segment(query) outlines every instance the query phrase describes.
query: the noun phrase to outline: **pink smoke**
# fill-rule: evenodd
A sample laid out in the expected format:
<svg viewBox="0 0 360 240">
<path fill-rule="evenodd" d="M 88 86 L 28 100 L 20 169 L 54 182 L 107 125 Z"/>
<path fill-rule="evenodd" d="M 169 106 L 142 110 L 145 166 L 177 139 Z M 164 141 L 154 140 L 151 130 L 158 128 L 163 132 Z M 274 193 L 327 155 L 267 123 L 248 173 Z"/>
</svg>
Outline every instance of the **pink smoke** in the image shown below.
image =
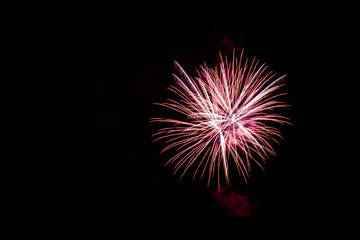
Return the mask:
<svg viewBox="0 0 360 240">
<path fill-rule="evenodd" d="M 237 192 L 230 188 L 224 187 L 223 187 L 219 190 L 217 189 L 212 192 L 212 195 L 214 198 L 225 211 L 228 216 L 248 216 L 252 215 L 252 214 L 255 209 L 260 209 L 258 210 L 262 211 L 262 208 L 259 202 L 252 203 L 250 197 L 247 195 L 243 195 Z"/>
</svg>

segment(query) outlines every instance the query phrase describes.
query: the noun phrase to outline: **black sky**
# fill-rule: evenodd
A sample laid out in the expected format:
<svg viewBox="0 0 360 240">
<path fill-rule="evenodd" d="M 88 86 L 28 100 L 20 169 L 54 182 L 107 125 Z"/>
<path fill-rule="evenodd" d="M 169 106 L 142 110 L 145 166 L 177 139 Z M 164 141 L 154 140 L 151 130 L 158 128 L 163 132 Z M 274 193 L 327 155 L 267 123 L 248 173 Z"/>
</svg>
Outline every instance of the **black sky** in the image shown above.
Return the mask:
<svg viewBox="0 0 360 240">
<path fill-rule="evenodd" d="M 329 23 L 325 20 L 318 18 L 314 12 L 306 7 L 293 6 L 285 8 L 263 9 L 243 6 L 243 8 L 212 12 L 200 11 L 172 11 L 174 7 L 152 11 L 121 8 L 121 11 L 105 9 L 79 9 L 61 16 L 50 26 L 51 30 L 49 52 L 55 59 L 58 105 L 57 127 L 54 131 L 58 137 L 52 157 L 57 166 L 53 170 L 55 181 L 55 196 L 58 200 L 60 208 L 69 216 L 98 216 L 118 218 L 140 217 L 195 216 L 226 216 L 226 211 L 211 197 L 211 191 L 203 183 L 186 179 L 180 182 L 177 175 L 173 176 L 170 167 L 163 167 L 167 155 L 160 155 L 162 143 L 152 143 L 150 137 L 160 125 L 148 123 L 148 118 L 159 116 L 163 111 L 151 103 L 164 101 L 169 95 L 166 87 L 172 84 L 173 60 L 178 61 L 191 76 L 205 60 L 210 67 L 216 61 L 219 50 L 231 55 L 231 45 L 244 50 L 248 57 L 256 57 L 270 65 L 271 69 L 280 74 L 287 74 L 288 101 L 292 106 L 286 113 L 294 125 L 283 127 L 284 139 L 276 149 L 279 156 L 270 159 L 263 172 L 255 167 L 248 186 L 234 182 L 235 190 L 263 206 L 260 214 L 271 215 L 312 214 L 320 203 L 318 188 L 319 182 L 314 182 L 321 164 L 310 163 L 318 159 L 318 152 L 312 152 L 319 139 L 307 137 L 314 127 L 310 128 L 307 112 L 314 109 L 313 102 L 319 99 L 316 92 L 325 85 L 318 70 L 324 67 L 324 61 L 328 56 L 322 44 L 329 34 Z M 314 116 L 321 114 L 315 111 Z"/>
</svg>

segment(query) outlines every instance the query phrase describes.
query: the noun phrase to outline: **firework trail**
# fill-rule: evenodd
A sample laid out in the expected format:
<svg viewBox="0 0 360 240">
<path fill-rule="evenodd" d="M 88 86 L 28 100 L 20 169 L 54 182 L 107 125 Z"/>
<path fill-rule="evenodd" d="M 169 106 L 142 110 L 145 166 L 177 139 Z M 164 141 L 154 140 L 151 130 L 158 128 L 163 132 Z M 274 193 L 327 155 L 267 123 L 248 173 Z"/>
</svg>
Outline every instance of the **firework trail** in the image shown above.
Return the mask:
<svg viewBox="0 0 360 240">
<path fill-rule="evenodd" d="M 154 141 L 166 138 L 166 146 L 161 153 L 175 147 L 176 153 L 165 165 L 170 164 L 174 165 L 174 174 L 182 169 L 181 179 L 186 171 L 192 166 L 196 167 L 193 176 L 193 180 L 201 168 L 201 180 L 208 168 L 208 187 L 211 178 L 215 177 L 216 171 L 220 188 L 220 169 L 223 169 L 226 183 L 229 184 L 229 161 L 233 161 L 246 183 L 251 169 L 250 163 L 254 162 L 262 168 L 269 154 L 276 156 L 271 143 L 279 143 L 274 139 L 281 136 L 279 130 L 275 128 L 273 123 L 289 123 L 288 118 L 274 113 L 274 109 L 289 106 L 276 99 L 286 93 L 277 93 L 282 86 L 285 75 L 275 79 L 276 74 L 268 70 L 266 64 L 259 65 L 259 61 L 254 58 L 251 62 L 243 58 L 243 50 L 238 60 L 235 56 L 235 51 L 230 62 L 220 54 L 220 64 L 213 69 L 203 65 L 198 72 L 198 77 L 192 78 L 186 74 L 179 64 L 174 62 L 179 74 L 173 76 L 177 84 L 168 88 L 180 97 L 179 101 L 169 99 L 164 103 L 155 103 L 185 115 L 183 120 L 163 118 L 150 118 L 151 122 L 167 123 L 172 126 L 163 128 L 153 135 Z"/>
</svg>

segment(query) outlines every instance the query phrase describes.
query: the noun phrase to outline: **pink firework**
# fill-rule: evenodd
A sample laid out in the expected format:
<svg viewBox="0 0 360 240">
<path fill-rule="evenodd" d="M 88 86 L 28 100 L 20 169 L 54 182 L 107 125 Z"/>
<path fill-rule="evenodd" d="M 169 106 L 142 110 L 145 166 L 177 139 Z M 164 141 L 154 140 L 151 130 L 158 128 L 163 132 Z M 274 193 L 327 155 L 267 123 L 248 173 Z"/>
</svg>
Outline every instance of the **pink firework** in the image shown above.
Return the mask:
<svg viewBox="0 0 360 240">
<path fill-rule="evenodd" d="M 166 146 L 161 152 L 174 148 L 176 149 L 175 155 L 164 165 L 170 164 L 174 165 L 174 173 L 182 169 L 180 180 L 190 167 L 194 166 L 195 171 L 193 175 L 193 180 L 201 168 L 201 180 L 208 168 L 208 187 L 211 178 L 215 177 L 217 171 L 219 187 L 220 185 L 220 169 L 222 169 L 225 176 L 225 181 L 229 185 L 229 161 L 233 161 L 238 171 L 244 178 L 246 183 L 251 169 L 251 162 L 255 162 L 263 169 L 262 165 L 268 158 L 269 154 L 276 155 L 270 143 L 279 143 L 274 139 L 281 136 L 279 130 L 275 128 L 273 123 L 289 123 L 288 118 L 275 113 L 275 109 L 289 106 L 276 99 L 286 93 L 277 93 L 282 86 L 285 75 L 275 79 L 276 74 L 267 70 L 268 66 L 264 64 L 259 65 L 259 61 L 254 58 L 251 62 L 241 56 L 237 59 L 234 52 L 232 61 L 224 60 L 220 53 L 221 63 L 213 69 L 203 66 L 198 73 L 198 77 L 192 78 L 186 74 L 179 64 L 175 61 L 175 65 L 179 72 L 179 76 L 172 74 L 177 84 L 168 88 L 179 96 L 179 101 L 168 99 L 166 103 L 157 104 L 185 115 L 183 119 L 151 118 L 150 121 L 168 123 L 172 126 L 160 129 L 155 135 L 155 140 L 166 139 Z"/>
</svg>

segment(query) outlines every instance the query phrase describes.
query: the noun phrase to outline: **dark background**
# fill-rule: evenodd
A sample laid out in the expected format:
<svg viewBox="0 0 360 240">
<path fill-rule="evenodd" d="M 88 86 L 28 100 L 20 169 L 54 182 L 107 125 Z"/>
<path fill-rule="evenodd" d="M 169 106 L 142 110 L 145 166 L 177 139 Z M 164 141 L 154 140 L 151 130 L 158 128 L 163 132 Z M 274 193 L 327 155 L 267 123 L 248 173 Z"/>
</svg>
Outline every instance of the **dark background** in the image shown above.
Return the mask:
<svg viewBox="0 0 360 240">
<path fill-rule="evenodd" d="M 282 127 L 284 138 L 275 149 L 279 156 L 270 158 L 263 172 L 254 165 L 248 186 L 235 176 L 229 191 L 242 196 L 248 196 L 254 204 L 259 203 L 262 208 L 253 215 L 304 215 L 317 213 L 323 204 L 323 183 L 327 181 L 320 171 L 326 159 L 322 158 L 320 123 L 318 119 L 327 105 L 317 92 L 326 88 L 323 70 L 329 62 L 329 54 L 323 42 L 337 33 L 336 26 L 315 9 L 297 5 L 260 8 L 240 4 L 222 9 L 179 9 L 175 6 L 143 8 L 119 6 L 106 8 L 77 8 L 57 15 L 56 20 L 49 25 L 50 32 L 48 50 L 55 60 L 53 75 L 57 86 L 54 94 L 57 99 L 54 135 L 56 139 L 53 145 L 51 158 L 55 163 L 49 174 L 54 181 L 51 187 L 55 201 L 54 207 L 68 218 L 112 218 L 117 219 L 146 217 L 158 219 L 174 216 L 228 216 L 233 214 L 213 198 L 215 186 L 206 189 L 206 184 L 198 179 L 192 182 L 190 177 L 178 182 L 179 175 L 173 176 L 171 167 L 162 167 L 169 155 L 159 155 L 164 142 L 152 142 L 151 136 L 161 125 L 148 122 L 150 117 L 160 117 L 166 110 L 153 106 L 153 102 L 161 102 L 171 95 L 165 88 L 172 84 L 173 60 L 178 61 L 189 74 L 194 76 L 195 70 L 205 61 L 210 67 L 217 63 L 219 49 L 230 56 L 233 47 L 244 50 L 247 57 L 256 57 L 265 62 L 276 72 L 288 75 L 286 90 L 289 94 L 286 101 L 293 106 L 284 112 L 294 125 Z"/>
</svg>

